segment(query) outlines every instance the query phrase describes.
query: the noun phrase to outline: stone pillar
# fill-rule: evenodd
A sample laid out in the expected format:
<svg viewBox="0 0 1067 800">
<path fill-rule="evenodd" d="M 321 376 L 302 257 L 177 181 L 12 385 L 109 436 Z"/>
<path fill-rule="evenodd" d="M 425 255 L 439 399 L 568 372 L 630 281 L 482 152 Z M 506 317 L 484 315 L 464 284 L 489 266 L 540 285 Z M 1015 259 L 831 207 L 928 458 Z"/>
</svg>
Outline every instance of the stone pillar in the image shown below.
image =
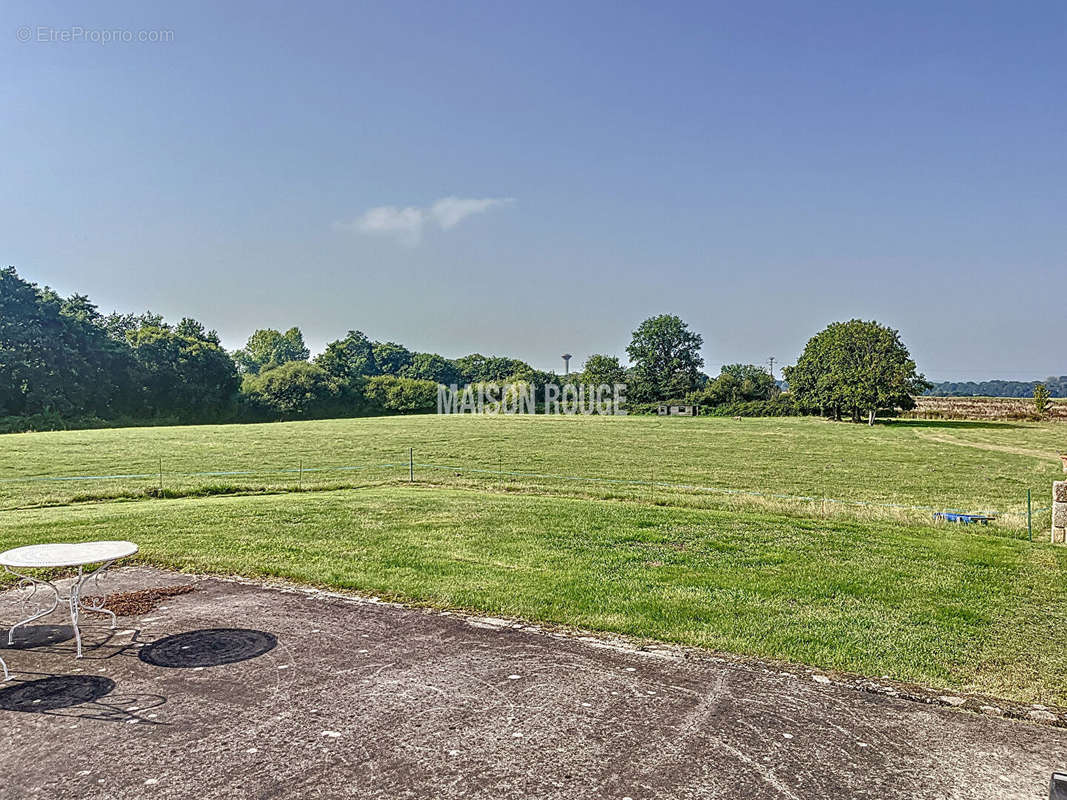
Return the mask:
<svg viewBox="0 0 1067 800">
<path fill-rule="evenodd" d="M 1051 542 L 1056 543 L 1067 543 L 1067 481 L 1055 481 L 1053 485 L 1053 496 Z"/>
</svg>

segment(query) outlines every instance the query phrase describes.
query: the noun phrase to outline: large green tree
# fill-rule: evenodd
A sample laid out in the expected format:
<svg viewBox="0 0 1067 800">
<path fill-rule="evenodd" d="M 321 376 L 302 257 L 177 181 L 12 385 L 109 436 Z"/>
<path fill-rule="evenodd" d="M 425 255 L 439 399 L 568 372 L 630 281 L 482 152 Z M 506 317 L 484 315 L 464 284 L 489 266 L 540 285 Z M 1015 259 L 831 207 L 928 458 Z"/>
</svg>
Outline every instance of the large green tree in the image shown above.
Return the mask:
<svg viewBox="0 0 1067 800">
<path fill-rule="evenodd" d="M 872 425 L 878 409 L 909 409 L 915 406 L 914 396 L 922 394 L 931 384 L 917 371 L 915 364 L 897 331 L 875 322 L 855 319 L 846 322 L 833 323 L 809 340 L 796 365 L 784 369 L 791 396 L 798 407 L 808 410 L 818 410 L 839 420 L 845 412 L 856 422 L 864 415 Z"/>
<path fill-rule="evenodd" d="M 313 362 L 334 379 L 347 384 L 358 384 L 363 377 L 378 375 L 382 372 L 376 361 L 373 343 L 360 331 L 350 330 L 345 338 L 329 343 L 324 351 Z"/>
<path fill-rule="evenodd" d="M 462 375 L 463 383 L 488 383 L 492 382 L 503 384 L 510 376 L 521 375 L 534 369 L 528 364 L 520 360 L 503 357 L 489 357 L 476 353 L 458 359 L 454 362 Z"/>
<path fill-rule="evenodd" d="M 412 362 L 414 354 L 407 348 L 402 345 L 392 342 L 374 342 L 372 346 L 373 357 L 378 370 L 381 374 L 398 375 L 403 375 Z"/>
<path fill-rule="evenodd" d="M 405 369 L 402 376 L 417 380 L 424 380 L 446 385 L 459 384 L 463 382 L 463 376 L 460 370 L 454 362 L 435 353 L 427 353 L 419 352 L 413 354 L 411 362 Z"/>
<path fill-rule="evenodd" d="M 596 385 L 612 385 L 626 382 L 626 371 L 621 365 L 618 357 L 601 354 L 593 354 L 588 357 L 584 364 L 580 379 L 581 383 Z"/>
<path fill-rule="evenodd" d="M 217 331 L 213 330 L 207 330 L 203 324 L 193 318 L 185 317 L 175 327 L 175 332 L 180 335 L 189 338 L 208 342 L 217 346 L 221 347 L 221 342 Z"/>
<path fill-rule="evenodd" d="M 240 380 L 234 362 L 219 343 L 217 333 L 205 331 L 200 323 L 187 318 L 175 329 L 165 326 L 145 326 L 127 333 L 127 340 L 139 368 L 145 411 L 150 415 L 173 416 L 187 420 L 222 419 L 232 410 Z"/>
<path fill-rule="evenodd" d="M 272 369 L 285 363 L 296 361 L 307 361 L 310 355 L 299 328 L 293 327 L 284 333 L 271 329 L 259 329 L 252 334 L 243 348 L 234 352 L 233 358 L 242 373 L 254 375 L 262 371 Z"/>
<path fill-rule="evenodd" d="M 162 315 L 155 314 L 149 310 L 141 314 L 112 312 L 104 317 L 102 325 L 110 337 L 125 344 L 127 340 L 127 334 L 138 330 L 143 327 L 168 327 Z"/>
<path fill-rule="evenodd" d="M 704 361 L 699 352 L 704 342 L 700 334 L 693 332 L 681 318 L 673 315 L 660 315 L 646 320 L 634 331 L 632 341 L 627 350 L 632 365 L 633 386 L 629 390 L 632 399 L 641 402 L 652 402 L 683 397 L 699 387 Z"/>
<path fill-rule="evenodd" d="M 0 415 L 30 415 L 48 412 L 66 416 L 91 414 L 104 417 L 136 411 L 135 382 L 130 374 L 134 366 L 126 345 L 110 338 L 105 327 L 105 320 L 86 296 L 75 295 L 65 300 L 48 288 L 41 289 L 20 277 L 13 267 L 0 270 Z"/>
</svg>

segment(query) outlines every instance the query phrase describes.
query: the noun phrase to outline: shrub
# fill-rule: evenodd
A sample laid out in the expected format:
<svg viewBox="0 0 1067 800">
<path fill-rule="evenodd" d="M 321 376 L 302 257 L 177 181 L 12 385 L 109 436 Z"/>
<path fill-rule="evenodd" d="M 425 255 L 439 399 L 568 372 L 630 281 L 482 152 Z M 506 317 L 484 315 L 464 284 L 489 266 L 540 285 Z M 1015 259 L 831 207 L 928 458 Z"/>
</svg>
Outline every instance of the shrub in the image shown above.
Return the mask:
<svg viewBox="0 0 1067 800">
<path fill-rule="evenodd" d="M 291 361 L 282 365 L 245 378 L 243 391 L 255 405 L 267 412 L 283 418 L 311 417 L 337 411 L 342 392 L 342 386 L 321 368 L 305 361 Z"/>
<path fill-rule="evenodd" d="M 796 416 L 802 414 L 788 397 L 782 397 L 771 400 L 757 400 L 726 404 L 701 410 L 702 414 L 710 416 L 729 417 L 773 417 Z"/>
<path fill-rule="evenodd" d="M 1039 383 L 1035 386 L 1033 394 L 1034 414 L 1038 420 L 1042 419 L 1049 414 L 1052 404 L 1049 392 L 1044 383 Z"/>
<path fill-rule="evenodd" d="M 732 364 L 723 367 L 719 376 L 700 389 L 687 395 L 687 402 L 704 406 L 715 406 L 760 400 L 770 400 L 777 396 L 778 390 L 776 382 L 767 370 L 756 365 Z"/>
<path fill-rule="evenodd" d="M 435 411 L 437 404 L 437 390 L 438 384 L 432 381 L 399 377 L 392 375 L 379 375 L 368 379 L 365 390 L 367 400 L 384 410 L 399 413 L 429 413 Z"/>
</svg>

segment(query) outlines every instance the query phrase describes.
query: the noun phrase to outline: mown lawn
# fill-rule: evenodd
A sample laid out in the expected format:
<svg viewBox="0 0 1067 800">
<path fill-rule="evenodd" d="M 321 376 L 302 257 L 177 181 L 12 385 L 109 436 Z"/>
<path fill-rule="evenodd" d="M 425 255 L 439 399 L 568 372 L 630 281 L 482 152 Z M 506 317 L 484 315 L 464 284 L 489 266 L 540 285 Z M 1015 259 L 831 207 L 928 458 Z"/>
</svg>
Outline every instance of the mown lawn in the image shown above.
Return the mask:
<svg viewBox="0 0 1067 800">
<path fill-rule="evenodd" d="M 900 421 L 869 427 L 807 418 L 733 420 L 713 418 L 478 417 L 434 415 L 245 425 L 139 428 L 0 435 L 0 509 L 109 497 L 138 496 L 158 489 L 161 458 L 165 492 L 291 489 L 392 483 L 408 479 L 408 450 L 413 447 L 417 482 L 590 497 L 624 497 L 697 507 L 743 507 L 865 519 L 891 516 L 917 522 L 928 520 L 932 509 L 994 510 L 1010 514 L 1003 520 L 1017 527 L 1023 524 L 1027 488 L 1035 490 L 1034 508 L 1047 507 L 1051 481 L 1062 476 L 1057 453 L 1067 450 L 1067 426 L 1060 424 Z M 118 474 L 142 477 L 61 481 L 41 477 L 108 476 Z M 759 492 L 761 497 L 704 491 L 677 485 Z M 931 507 L 899 512 L 860 505 L 866 503 Z M 772 495 L 813 497 L 806 503 Z M 1036 527 L 1043 530 L 1048 519 L 1039 516 Z"/>
<path fill-rule="evenodd" d="M 166 567 L 249 576 L 273 576 L 422 603 L 601 630 L 948 687 L 988 692 L 1020 700 L 1067 704 L 1067 627 L 1067 549 L 957 529 L 804 519 L 787 515 L 747 514 L 581 499 L 519 495 L 415 486 L 260 496 L 195 498 L 84 505 L 0 513 L 0 546 L 5 548 L 33 542 L 128 538 L 140 543 L 142 561 Z"/>
</svg>

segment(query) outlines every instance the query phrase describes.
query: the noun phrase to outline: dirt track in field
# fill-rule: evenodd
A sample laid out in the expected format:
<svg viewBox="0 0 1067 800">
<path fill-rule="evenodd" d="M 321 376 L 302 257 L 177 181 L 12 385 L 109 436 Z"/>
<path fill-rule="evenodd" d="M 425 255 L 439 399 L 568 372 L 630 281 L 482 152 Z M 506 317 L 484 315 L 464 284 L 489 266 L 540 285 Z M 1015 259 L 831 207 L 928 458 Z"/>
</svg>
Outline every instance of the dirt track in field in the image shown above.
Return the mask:
<svg viewBox="0 0 1067 800">
<path fill-rule="evenodd" d="M 989 451 L 999 452 L 1030 457 L 1045 461 L 1059 462 L 1059 454 L 1052 452 L 1048 452 L 1012 446 L 962 440 L 957 439 L 947 434 L 920 432 L 919 436 L 924 439 L 940 443 Z"/>
</svg>

